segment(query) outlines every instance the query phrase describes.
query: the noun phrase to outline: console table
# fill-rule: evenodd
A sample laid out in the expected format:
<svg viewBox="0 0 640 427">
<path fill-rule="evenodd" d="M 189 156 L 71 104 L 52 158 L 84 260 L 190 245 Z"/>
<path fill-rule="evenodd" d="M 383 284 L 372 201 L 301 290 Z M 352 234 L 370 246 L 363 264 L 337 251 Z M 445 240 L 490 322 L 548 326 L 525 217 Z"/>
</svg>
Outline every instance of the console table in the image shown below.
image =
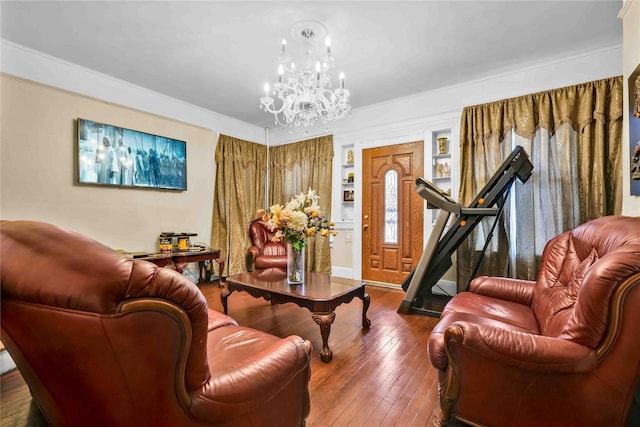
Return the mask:
<svg viewBox="0 0 640 427">
<path fill-rule="evenodd" d="M 205 266 L 204 262 L 207 260 L 215 261 L 219 267 L 218 282 L 221 287 L 222 283 L 222 274 L 224 270 L 225 264 L 224 260 L 220 256 L 221 252 L 218 248 L 212 250 L 204 251 L 182 252 L 160 253 L 137 257 L 134 258 L 145 260 L 153 263 L 161 267 L 167 266 L 173 268 L 181 274 L 187 263 L 198 262 L 199 265 L 200 279 L 199 283 L 204 283 L 203 280 Z"/>
</svg>

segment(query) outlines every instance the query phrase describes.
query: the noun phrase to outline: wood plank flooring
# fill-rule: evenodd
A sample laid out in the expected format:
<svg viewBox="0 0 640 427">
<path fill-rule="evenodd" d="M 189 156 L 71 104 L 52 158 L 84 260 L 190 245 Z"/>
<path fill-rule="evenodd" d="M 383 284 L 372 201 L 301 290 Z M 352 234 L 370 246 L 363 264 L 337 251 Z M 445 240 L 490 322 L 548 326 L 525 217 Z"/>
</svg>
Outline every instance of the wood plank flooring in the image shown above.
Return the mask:
<svg viewBox="0 0 640 427">
<path fill-rule="evenodd" d="M 311 318 L 309 311 L 291 304 L 273 306 L 263 299 L 256 299 L 243 292 L 234 292 L 229 297 L 229 314 L 241 324 L 280 336 L 299 335 L 313 343 L 312 374 L 310 382 L 311 412 L 307 422 L 307 427 L 350 426 L 425 426 L 434 427 L 438 425 L 439 412 L 436 373 L 429 362 L 426 350 L 427 338 L 438 319 L 416 315 L 406 316 L 395 313 L 405 293 L 399 290 L 367 285 L 366 289 L 372 299 L 368 314 L 372 326 L 368 331 L 361 328 L 362 302 L 356 299 L 337 308 L 329 339 L 329 345 L 333 352 L 333 360 L 329 363 L 320 362 L 319 351 L 322 345 L 319 327 Z M 18 371 L 14 370 L 3 375 L 1 379 L 0 414 L 0 426 L 23 426 L 38 427 L 47 425 L 31 398 L 29 391 Z M 218 285 L 202 285 L 201 288 L 211 308 L 222 312 Z"/>
</svg>

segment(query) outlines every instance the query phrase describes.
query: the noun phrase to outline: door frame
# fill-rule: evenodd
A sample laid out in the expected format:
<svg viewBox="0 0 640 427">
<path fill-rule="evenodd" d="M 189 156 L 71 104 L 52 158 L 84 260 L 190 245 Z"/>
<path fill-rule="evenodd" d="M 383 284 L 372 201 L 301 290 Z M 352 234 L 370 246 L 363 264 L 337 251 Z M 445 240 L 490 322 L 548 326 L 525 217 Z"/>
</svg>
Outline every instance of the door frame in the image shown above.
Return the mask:
<svg viewBox="0 0 640 427">
<path fill-rule="evenodd" d="M 354 144 L 354 172 L 356 177 L 362 177 L 362 150 L 372 148 L 414 142 L 418 140 L 427 141 L 436 129 L 447 128 L 452 128 L 452 150 L 454 162 L 458 162 L 458 133 L 460 118 L 460 111 L 443 115 L 437 120 L 414 122 L 404 128 L 395 125 L 392 129 L 370 129 L 366 138 L 361 134 L 352 133 L 339 135 L 334 134 L 335 152 L 343 145 Z M 352 228 L 337 227 L 338 231 L 352 231 L 353 265 L 350 279 L 362 280 L 362 196 L 356 196 L 354 203 L 354 219 Z M 431 216 L 424 213 L 423 218 L 423 244 L 428 241 L 430 227 L 427 222 Z M 334 176 L 333 189 L 340 188 L 341 178 L 337 172 L 338 168 L 334 168 Z M 356 180 L 355 189 L 356 194 L 362 194 L 363 189 L 362 180 Z M 423 155 L 423 176 L 426 172 L 428 152 L 426 146 Z M 339 206 L 342 195 L 337 196 L 338 191 L 334 190 L 333 206 Z M 400 285 L 396 286 L 388 285 L 394 288 L 401 289 Z M 336 218 L 339 223 L 341 218 Z"/>
</svg>

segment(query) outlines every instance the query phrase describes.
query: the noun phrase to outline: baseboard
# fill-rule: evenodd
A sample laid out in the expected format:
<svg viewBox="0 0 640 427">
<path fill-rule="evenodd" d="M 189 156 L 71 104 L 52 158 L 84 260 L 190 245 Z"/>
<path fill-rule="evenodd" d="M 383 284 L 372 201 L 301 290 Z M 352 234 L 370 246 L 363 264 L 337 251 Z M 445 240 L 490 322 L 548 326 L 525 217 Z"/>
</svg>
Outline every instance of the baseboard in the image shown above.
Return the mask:
<svg viewBox="0 0 640 427">
<path fill-rule="evenodd" d="M 457 294 L 457 284 L 455 281 L 445 280 L 439 280 L 437 284 L 433 286 L 432 291 L 433 294 L 436 294 L 448 296 L 453 296 Z"/>
<path fill-rule="evenodd" d="M 432 289 L 432 293 L 436 294 L 448 296 L 452 296 L 457 294 L 457 284 L 455 281 L 447 280 L 440 280 Z M 332 266 L 332 276 L 343 278 L 352 279 L 353 277 L 353 270 L 349 268 L 340 267 Z M 385 286 L 391 288 L 396 288 L 400 285 L 386 284 L 378 282 L 372 282 L 372 284 L 376 284 L 381 286 Z"/>
<path fill-rule="evenodd" d="M 7 350 L 6 349 L 1 351 L 0 352 L 0 374 L 3 374 L 16 368 L 16 366 L 13 360 L 10 356 Z"/>
<path fill-rule="evenodd" d="M 343 278 L 352 279 L 353 277 L 353 269 L 349 268 L 339 267 L 332 266 L 332 276 Z"/>
</svg>

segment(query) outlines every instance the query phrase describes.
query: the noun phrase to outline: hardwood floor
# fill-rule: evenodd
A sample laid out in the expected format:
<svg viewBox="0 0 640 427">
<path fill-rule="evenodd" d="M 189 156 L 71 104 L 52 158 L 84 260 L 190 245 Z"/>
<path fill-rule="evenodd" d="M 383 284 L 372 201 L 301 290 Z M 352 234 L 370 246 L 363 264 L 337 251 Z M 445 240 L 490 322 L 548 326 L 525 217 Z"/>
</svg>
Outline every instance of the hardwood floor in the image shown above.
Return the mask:
<svg viewBox="0 0 640 427">
<path fill-rule="evenodd" d="M 368 314 L 372 326 L 368 331 L 361 328 L 362 302 L 356 299 L 337 308 L 335 321 L 332 326 L 329 344 L 333 352 L 333 360 L 329 363 L 320 362 L 319 351 L 322 345 L 319 328 L 311 318 L 309 311 L 291 304 L 273 306 L 263 299 L 255 299 L 243 292 L 235 292 L 229 296 L 229 314 L 241 324 L 280 336 L 299 335 L 313 342 L 312 374 L 310 382 L 311 412 L 307 422 L 307 427 L 348 426 L 437 426 L 439 413 L 436 374 L 429 361 L 426 349 L 427 338 L 438 319 L 416 315 L 400 315 L 395 312 L 404 295 L 403 291 L 368 285 L 366 289 L 372 299 Z M 0 420 L 2 426 L 46 426 L 46 422 L 31 399 L 28 389 L 18 371 L 14 370 L 1 377 Z M 218 285 L 202 285 L 201 289 L 205 295 L 211 308 L 222 311 Z"/>
</svg>

